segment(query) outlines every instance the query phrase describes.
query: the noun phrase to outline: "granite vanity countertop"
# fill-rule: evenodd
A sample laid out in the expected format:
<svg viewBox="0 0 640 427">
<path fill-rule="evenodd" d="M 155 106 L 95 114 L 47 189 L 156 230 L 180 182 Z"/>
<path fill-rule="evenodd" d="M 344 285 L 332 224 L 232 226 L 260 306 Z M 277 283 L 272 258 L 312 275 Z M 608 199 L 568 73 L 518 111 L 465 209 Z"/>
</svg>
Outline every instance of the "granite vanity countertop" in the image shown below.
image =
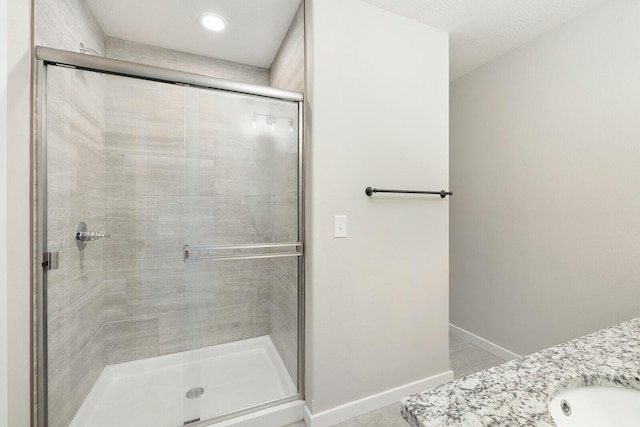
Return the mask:
<svg viewBox="0 0 640 427">
<path fill-rule="evenodd" d="M 557 394 L 564 390 L 584 385 L 620 385 L 640 390 L 640 317 L 570 341 L 453 381 L 402 399 L 402 415 L 413 427 L 448 426 L 555 426 L 547 407 L 549 401 Z"/>
</svg>

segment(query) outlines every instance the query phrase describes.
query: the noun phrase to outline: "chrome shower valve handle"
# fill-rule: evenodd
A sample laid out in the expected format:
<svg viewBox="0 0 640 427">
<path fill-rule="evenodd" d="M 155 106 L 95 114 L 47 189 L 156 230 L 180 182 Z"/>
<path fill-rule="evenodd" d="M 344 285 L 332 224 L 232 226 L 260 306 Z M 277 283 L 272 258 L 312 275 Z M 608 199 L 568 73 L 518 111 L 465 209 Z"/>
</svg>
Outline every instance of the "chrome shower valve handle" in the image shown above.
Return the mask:
<svg viewBox="0 0 640 427">
<path fill-rule="evenodd" d="M 87 226 L 85 222 L 80 222 L 77 227 L 75 240 L 77 248 L 81 251 L 85 248 L 87 243 L 91 241 L 95 241 L 111 237 L 110 234 L 88 231 Z"/>
<path fill-rule="evenodd" d="M 84 231 L 86 232 L 81 232 L 77 233 L 76 238 L 78 240 L 85 242 L 99 240 L 105 238 L 110 238 L 110 234 L 104 234 L 96 232 L 92 232 Z"/>
</svg>

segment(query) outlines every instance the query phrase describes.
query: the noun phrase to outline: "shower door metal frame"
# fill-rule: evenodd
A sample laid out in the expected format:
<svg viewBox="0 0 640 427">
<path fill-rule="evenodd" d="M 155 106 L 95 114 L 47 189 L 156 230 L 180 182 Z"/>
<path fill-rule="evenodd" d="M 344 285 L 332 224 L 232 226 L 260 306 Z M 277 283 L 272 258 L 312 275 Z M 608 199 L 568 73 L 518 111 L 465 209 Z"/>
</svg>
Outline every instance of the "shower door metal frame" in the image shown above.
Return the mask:
<svg viewBox="0 0 640 427">
<path fill-rule="evenodd" d="M 37 427 L 46 427 L 48 423 L 48 389 L 47 320 L 47 276 L 45 272 L 44 258 L 47 247 L 47 211 L 47 171 L 46 167 L 47 159 L 46 129 L 47 115 L 46 105 L 47 101 L 47 92 L 46 88 L 47 68 L 43 61 L 38 60 L 36 64 L 36 100 L 34 109 L 36 142 L 33 148 L 33 159 L 35 159 L 36 206 L 31 208 L 32 214 L 36 212 L 35 224 L 37 229 L 36 240 L 32 246 L 36 248 L 36 253 L 31 255 L 35 258 L 35 283 L 31 290 L 35 295 L 35 304 L 37 331 L 36 341 L 37 341 L 36 363 L 37 387 L 37 402 L 33 402 L 32 413 L 36 413 Z"/>
<path fill-rule="evenodd" d="M 139 79 L 173 84 L 200 89 L 223 91 L 298 103 L 298 241 L 301 245 L 301 253 L 298 257 L 298 327 L 297 394 L 267 402 L 189 425 L 195 427 L 201 427 L 297 400 L 304 399 L 304 377 L 305 277 L 304 239 L 305 235 L 304 188 L 304 97 L 302 93 L 222 79 L 186 72 L 38 46 L 35 49 L 36 69 L 34 115 L 35 120 L 34 127 L 36 135 L 33 153 L 36 189 L 36 199 L 32 211 L 37 228 L 32 247 L 36 248 L 35 261 L 35 282 L 32 287 L 35 295 L 35 309 L 37 320 L 37 348 L 32 351 L 37 360 L 37 403 L 33 402 L 32 413 L 37 411 L 36 423 L 38 427 L 48 427 L 48 404 L 47 383 L 48 379 L 47 328 L 47 274 L 49 259 L 47 248 L 47 70 L 50 65 Z"/>
</svg>

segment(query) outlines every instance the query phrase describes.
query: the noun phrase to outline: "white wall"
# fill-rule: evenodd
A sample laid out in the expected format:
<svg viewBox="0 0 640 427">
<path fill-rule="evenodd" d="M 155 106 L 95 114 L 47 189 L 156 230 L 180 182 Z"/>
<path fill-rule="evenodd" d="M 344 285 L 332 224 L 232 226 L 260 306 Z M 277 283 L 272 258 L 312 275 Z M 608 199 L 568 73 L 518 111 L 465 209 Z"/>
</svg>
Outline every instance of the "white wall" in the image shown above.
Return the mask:
<svg viewBox="0 0 640 427">
<path fill-rule="evenodd" d="M 4 272 L 0 276 L 0 425 L 5 426 L 8 419 L 8 402 L 7 359 L 8 353 L 7 320 L 7 278 L 5 273 L 7 266 L 7 224 L 6 220 L 7 214 L 7 176 L 6 172 L 7 164 L 7 83 L 7 68 L 8 46 L 7 41 L 8 13 L 7 0 L 0 0 L 0 47 L 0 243 L 0 272 Z"/>
<path fill-rule="evenodd" d="M 455 195 L 451 203 L 451 323 L 519 354 L 526 354 L 612 324 L 640 315 L 640 143 L 640 3 L 636 1 L 612 1 L 451 83 L 451 182 Z"/>
<path fill-rule="evenodd" d="M 0 175 L 0 382 L 0 426 L 22 427 L 30 424 L 30 349 L 29 345 L 30 329 L 30 224 L 29 198 L 30 144 L 29 136 L 30 110 L 30 3 L 22 0 L 1 0 L 0 5 L 0 93 Z"/>
<path fill-rule="evenodd" d="M 365 187 L 394 188 L 448 189 L 448 34 L 357 0 L 313 0 L 307 3 L 307 150 L 307 262 L 306 395 L 308 408 L 314 415 L 380 392 L 448 372 L 448 199 L 420 196 L 377 195 L 369 199 L 364 193 Z M 348 238 L 333 239 L 333 216 L 340 214 L 348 215 Z"/>
</svg>

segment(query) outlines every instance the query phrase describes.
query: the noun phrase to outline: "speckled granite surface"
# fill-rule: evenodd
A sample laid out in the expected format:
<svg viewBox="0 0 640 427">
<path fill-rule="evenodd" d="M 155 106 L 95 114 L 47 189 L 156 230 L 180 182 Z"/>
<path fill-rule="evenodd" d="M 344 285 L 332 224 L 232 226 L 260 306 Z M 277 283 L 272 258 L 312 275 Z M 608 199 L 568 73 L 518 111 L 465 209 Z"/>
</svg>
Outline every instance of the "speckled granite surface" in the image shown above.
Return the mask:
<svg viewBox="0 0 640 427">
<path fill-rule="evenodd" d="M 547 407 L 549 401 L 561 391 L 583 385 L 622 385 L 640 390 L 640 317 L 620 324 L 471 375 L 402 399 L 402 415 L 413 427 L 450 426 L 555 426 Z"/>
</svg>

